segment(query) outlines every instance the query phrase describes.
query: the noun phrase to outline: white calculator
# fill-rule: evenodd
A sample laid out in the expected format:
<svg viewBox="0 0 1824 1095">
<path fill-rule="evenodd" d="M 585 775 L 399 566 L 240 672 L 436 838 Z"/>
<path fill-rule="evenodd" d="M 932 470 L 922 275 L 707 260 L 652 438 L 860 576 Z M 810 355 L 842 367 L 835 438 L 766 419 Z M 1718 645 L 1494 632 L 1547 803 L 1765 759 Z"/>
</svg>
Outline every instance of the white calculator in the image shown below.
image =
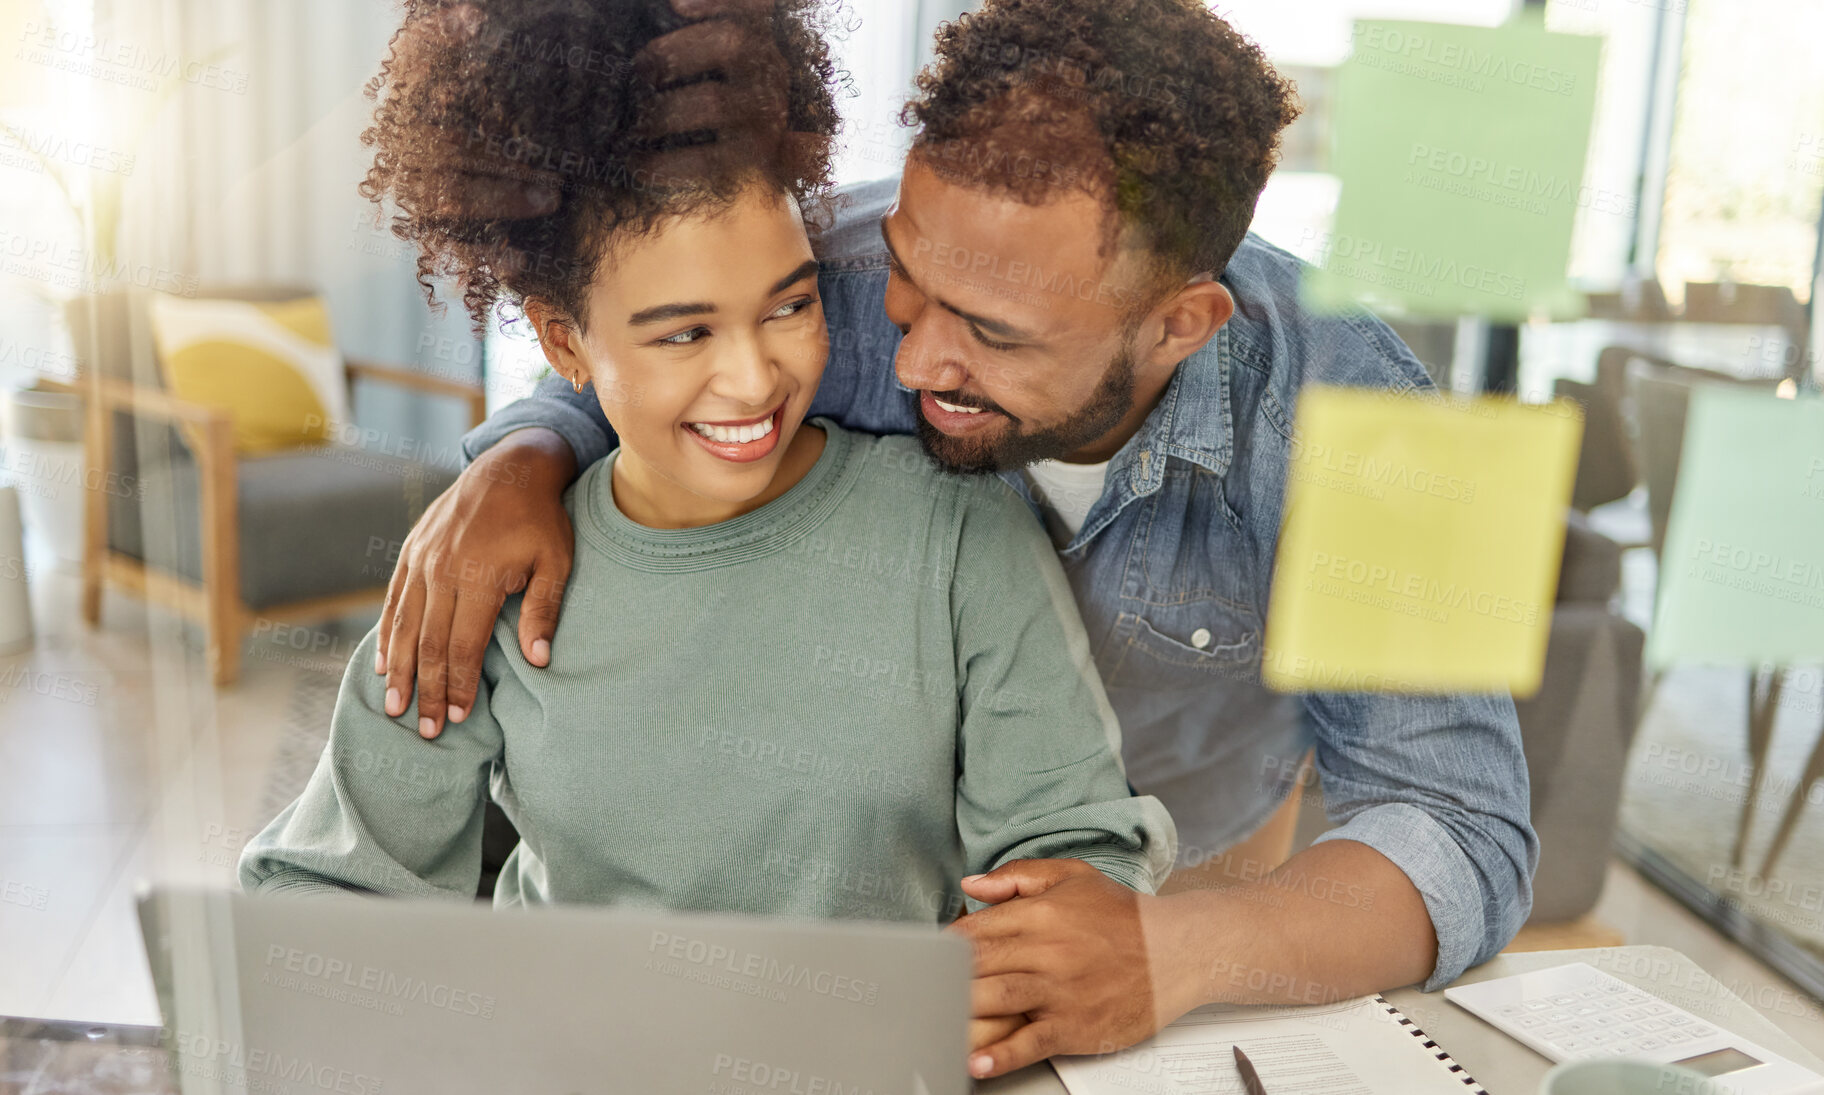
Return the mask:
<svg viewBox="0 0 1824 1095">
<path fill-rule="evenodd" d="M 1824 1095 L 1823 1076 L 1582 962 L 1444 990 L 1447 998 L 1553 1061 L 1561 1062 L 1597 1057 L 1622 1056 L 1681 1066 L 1711 1078 L 1716 1091 L 1741 1095 Z"/>
</svg>

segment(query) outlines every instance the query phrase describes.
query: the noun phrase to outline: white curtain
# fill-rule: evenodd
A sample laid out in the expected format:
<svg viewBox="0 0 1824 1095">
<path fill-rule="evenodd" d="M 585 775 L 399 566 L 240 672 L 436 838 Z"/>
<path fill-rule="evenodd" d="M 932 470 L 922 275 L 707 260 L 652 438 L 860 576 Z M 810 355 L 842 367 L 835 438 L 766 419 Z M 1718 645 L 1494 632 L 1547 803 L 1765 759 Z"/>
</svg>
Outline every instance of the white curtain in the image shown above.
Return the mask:
<svg viewBox="0 0 1824 1095">
<path fill-rule="evenodd" d="M 457 380 L 478 376 L 479 350 L 459 306 L 440 317 L 429 312 L 415 284 L 412 252 L 388 233 L 374 206 L 355 193 L 372 155 L 358 140 L 373 107 L 361 90 L 378 66 L 398 16 L 393 5 L 361 0 L 96 0 L 95 28 L 108 53 L 153 76 L 179 75 L 171 91 L 150 91 L 116 79 L 104 86 L 102 110 L 138 144 L 119 232 L 121 260 L 151 266 L 186 284 L 277 282 L 310 286 L 326 296 L 339 346 L 347 356 L 411 364 Z M 432 448 L 450 446 L 463 427 L 462 408 L 369 385 L 359 391 L 355 417 L 364 426 Z"/>
<path fill-rule="evenodd" d="M 902 164 L 910 135 L 898 125 L 898 114 L 912 90 L 914 74 L 932 59 L 932 41 L 939 25 L 975 7 L 973 0 L 846 0 L 840 5 L 833 45 L 839 65 L 849 73 L 852 94 L 841 102 L 845 125 L 837 161 L 838 182 L 851 183 L 897 174 Z"/>
</svg>

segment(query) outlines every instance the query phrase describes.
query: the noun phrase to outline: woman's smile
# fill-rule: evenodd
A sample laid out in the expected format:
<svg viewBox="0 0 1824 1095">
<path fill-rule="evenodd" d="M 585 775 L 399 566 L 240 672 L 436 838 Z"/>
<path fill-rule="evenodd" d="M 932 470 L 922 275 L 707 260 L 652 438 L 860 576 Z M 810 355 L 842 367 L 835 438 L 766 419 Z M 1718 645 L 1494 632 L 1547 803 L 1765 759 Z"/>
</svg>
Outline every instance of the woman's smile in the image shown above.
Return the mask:
<svg viewBox="0 0 1824 1095">
<path fill-rule="evenodd" d="M 787 402 L 782 401 L 770 414 L 735 422 L 686 422 L 683 427 L 686 434 L 717 458 L 736 463 L 748 463 L 764 459 L 776 449 L 781 432 L 781 421 Z"/>
</svg>

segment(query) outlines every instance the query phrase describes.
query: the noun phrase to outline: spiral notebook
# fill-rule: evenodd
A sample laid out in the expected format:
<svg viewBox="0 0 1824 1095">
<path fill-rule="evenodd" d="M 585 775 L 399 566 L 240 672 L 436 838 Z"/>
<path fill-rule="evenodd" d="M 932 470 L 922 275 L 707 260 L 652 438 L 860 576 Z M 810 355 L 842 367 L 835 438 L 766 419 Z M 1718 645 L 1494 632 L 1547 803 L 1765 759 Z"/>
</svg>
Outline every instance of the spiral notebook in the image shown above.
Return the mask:
<svg viewBox="0 0 1824 1095">
<path fill-rule="evenodd" d="M 1377 995 L 1317 1006 L 1253 1007 L 1213 1006 L 1192 1011 L 1151 1038 L 1128 1049 L 1103 1056 L 1053 1058 L 1052 1065 L 1072 1095 L 1184 1095 L 1188 1093 L 1238 1093 L 1243 1091 L 1231 1048 L 1239 1045 L 1250 1059 L 1269 1095 L 1465 1095 L 1486 1095 L 1486 1091 L 1439 1046 L 1385 998 Z"/>
</svg>

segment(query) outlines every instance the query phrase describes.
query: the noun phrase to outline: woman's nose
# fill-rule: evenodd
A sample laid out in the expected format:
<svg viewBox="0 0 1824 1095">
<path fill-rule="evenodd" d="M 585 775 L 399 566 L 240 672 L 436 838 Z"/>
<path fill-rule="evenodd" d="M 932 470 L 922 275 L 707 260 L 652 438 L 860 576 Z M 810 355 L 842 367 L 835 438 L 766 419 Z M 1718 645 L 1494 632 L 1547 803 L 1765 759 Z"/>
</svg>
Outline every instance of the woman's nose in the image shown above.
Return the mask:
<svg viewBox="0 0 1824 1095">
<path fill-rule="evenodd" d="M 734 349 L 718 372 L 717 394 L 756 413 L 769 409 L 778 391 L 779 366 L 759 345 Z"/>
</svg>

